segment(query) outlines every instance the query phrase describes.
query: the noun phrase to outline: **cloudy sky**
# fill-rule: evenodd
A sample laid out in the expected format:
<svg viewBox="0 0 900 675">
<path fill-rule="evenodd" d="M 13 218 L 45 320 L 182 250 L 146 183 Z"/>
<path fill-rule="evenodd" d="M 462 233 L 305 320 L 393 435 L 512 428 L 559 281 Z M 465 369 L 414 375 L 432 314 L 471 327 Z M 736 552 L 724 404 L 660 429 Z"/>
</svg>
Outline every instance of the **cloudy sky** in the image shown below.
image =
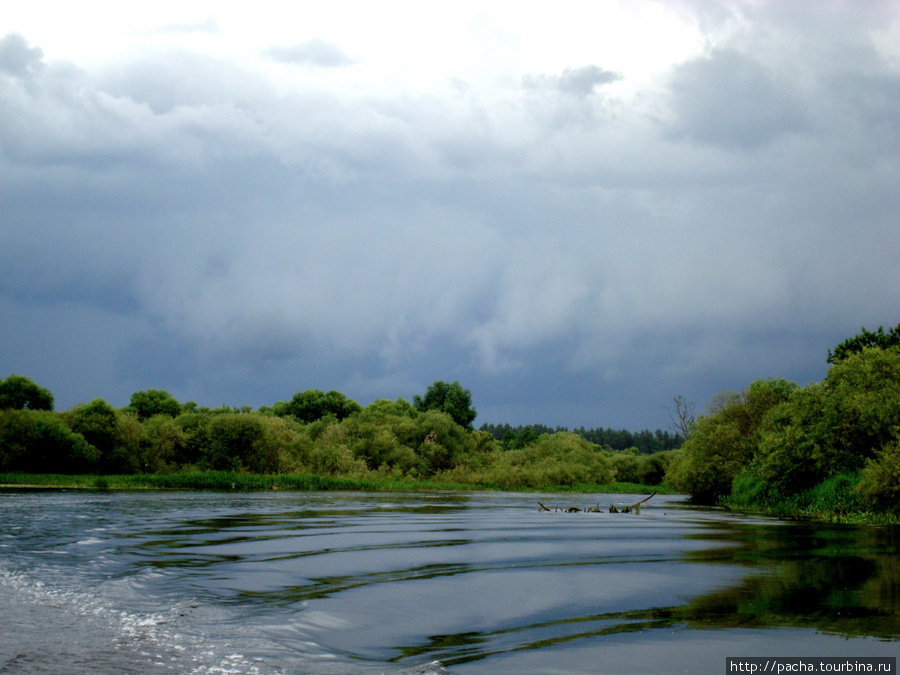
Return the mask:
<svg viewBox="0 0 900 675">
<path fill-rule="evenodd" d="M 0 376 L 24 374 L 54 392 L 59 410 L 99 397 L 121 407 L 135 391 L 158 387 L 202 405 L 268 405 L 307 388 L 336 389 L 361 402 L 421 394 L 435 380 L 459 381 L 473 392 L 477 421 L 643 429 L 667 428 L 672 397 L 681 393 L 701 410 L 717 391 L 742 389 L 754 379 L 782 376 L 802 384 L 824 377 L 826 350 L 861 329 L 900 323 L 900 3 L 893 1 L 609 1 L 524 4 L 517 2 L 223 2 L 184 0 L 143 3 L 31 1 L 5 6 L 0 19 Z"/>
</svg>

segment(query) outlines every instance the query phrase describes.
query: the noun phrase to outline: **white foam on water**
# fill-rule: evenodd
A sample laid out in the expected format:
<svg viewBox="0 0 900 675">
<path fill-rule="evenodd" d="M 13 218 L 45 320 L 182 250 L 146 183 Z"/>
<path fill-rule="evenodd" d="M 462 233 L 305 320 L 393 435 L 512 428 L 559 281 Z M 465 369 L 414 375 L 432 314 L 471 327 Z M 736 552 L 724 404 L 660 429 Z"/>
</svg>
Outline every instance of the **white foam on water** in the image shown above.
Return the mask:
<svg viewBox="0 0 900 675">
<path fill-rule="evenodd" d="M 70 664 L 71 672 L 80 672 L 72 663 L 97 664 L 97 670 L 112 669 L 129 672 L 249 673 L 259 673 L 258 669 L 233 649 L 223 656 L 215 649 L 200 650 L 200 636 L 192 636 L 179 629 L 188 627 L 191 612 L 199 605 L 194 601 L 177 602 L 164 611 L 138 612 L 114 608 L 111 600 L 94 589 L 90 591 L 58 586 L 32 577 L 26 572 L 10 570 L 0 566 L 0 601 L 8 634 L 0 643 L 9 643 L 0 654 L 0 668 L 12 659 L 17 659 L 17 672 L 29 672 L 24 663 L 34 663 L 36 672 L 45 672 L 48 666 Z"/>
<path fill-rule="evenodd" d="M 195 675 L 283 675 L 288 672 L 349 673 L 357 670 L 311 639 L 306 625 L 270 626 L 246 635 L 241 620 L 226 608 L 206 604 L 194 598 L 177 601 L 160 610 L 158 601 L 152 611 L 134 611 L 130 606 L 140 594 L 141 580 L 162 575 L 156 570 L 143 570 L 132 577 L 109 581 L 87 590 L 72 585 L 72 578 L 43 569 L 13 570 L 0 561 L 0 642 L 0 671 L 8 665 L 18 673 L 58 672 L 77 673 L 112 672 L 141 674 L 172 673 Z M 334 618 L 318 612 L 311 618 L 316 626 L 334 624 Z M 284 662 L 272 653 L 285 654 Z M 35 576 L 49 573 L 47 580 Z M 267 659 L 252 655 L 263 653 Z M 144 597 L 142 606 L 150 604 Z"/>
</svg>

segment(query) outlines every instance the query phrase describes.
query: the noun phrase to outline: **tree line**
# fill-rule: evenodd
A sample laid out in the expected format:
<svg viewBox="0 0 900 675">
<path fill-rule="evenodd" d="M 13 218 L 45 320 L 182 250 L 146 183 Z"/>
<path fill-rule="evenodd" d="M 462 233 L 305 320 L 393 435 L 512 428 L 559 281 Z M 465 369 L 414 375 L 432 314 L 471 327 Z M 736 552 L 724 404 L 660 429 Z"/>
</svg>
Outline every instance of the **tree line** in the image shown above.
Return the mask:
<svg viewBox="0 0 900 675">
<path fill-rule="evenodd" d="M 570 432 L 608 451 L 621 451 L 636 447 L 640 454 L 649 454 L 678 449 L 684 440 L 682 435 L 658 429 L 654 432 L 647 430 L 635 432 L 627 430 L 615 430 L 611 428 L 599 428 L 587 429 L 583 426 L 573 429 L 563 426 L 550 427 L 540 424 L 512 426 L 508 424 L 493 424 L 485 423 L 478 429 L 489 433 L 500 442 L 504 449 L 519 449 L 536 441 L 541 435 L 565 432 Z"/>
<path fill-rule="evenodd" d="M 64 412 L 53 412 L 53 394 L 23 376 L 13 375 L 0 382 L 0 472 L 83 474 L 158 474 L 202 470 L 254 473 L 296 473 L 363 478 L 376 476 L 424 478 L 507 487 L 534 487 L 578 484 L 606 484 L 615 481 L 656 484 L 663 479 L 670 453 L 662 452 L 646 455 L 634 444 L 625 452 L 590 441 L 584 433 L 539 427 L 499 440 L 487 430 L 472 427 L 476 414 L 470 391 L 459 384 L 437 381 L 413 401 L 378 399 L 366 407 L 336 391 L 305 390 L 270 406 L 210 409 L 191 402 L 181 403 L 167 391 L 154 389 L 133 393 L 127 406 L 118 409 L 99 398 Z"/>
<path fill-rule="evenodd" d="M 900 500 L 900 324 L 892 330 L 863 331 L 839 344 L 826 358 L 830 366 L 824 381 L 801 386 L 780 378 L 754 381 L 742 392 L 723 392 L 715 397 L 708 410 L 693 425 L 689 436 L 671 463 L 666 482 L 702 503 L 761 508 L 790 515 L 809 515 L 897 511 Z"/>
</svg>

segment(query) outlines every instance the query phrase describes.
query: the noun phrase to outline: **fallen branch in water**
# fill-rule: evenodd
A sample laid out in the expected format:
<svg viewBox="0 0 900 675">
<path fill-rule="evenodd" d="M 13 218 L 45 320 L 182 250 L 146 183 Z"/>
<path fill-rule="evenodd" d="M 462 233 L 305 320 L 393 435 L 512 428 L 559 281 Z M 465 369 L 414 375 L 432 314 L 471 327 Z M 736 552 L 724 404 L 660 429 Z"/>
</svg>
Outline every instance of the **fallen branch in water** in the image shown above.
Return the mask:
<svg viewBox="0 0 900 675">
<path fill-rule="evenodd" d="M 590 507 L 583 509 L 577 507 L 559 508 L 560 507 L 549 508 L 539 501 L 538 502 L 539 511 L 552 511 L 570 513 L 584 512 L 587 513 L 597 513 L 601 512 L 598 504 L 594 507 Z M 633 512 L 639 515 L 641 505 L 648 501 L 658 493 L 654 493 L 634 504 L 624 507 L 620 509 L 613 505 L 609 506 L 609 513 L 629 513 Z"/>
<path fill-rule="evenodd" d="M 613 505 L 611 503 L 609 511 L 611 513 L 629 513 L 633 511 L 634 513 L 639 514 L 641 505 L 645 503 L 650 499 L 658 493 L 654 492 L 654 493 L 642 500 L 632 505 L 625 507 L 621 509 L 618 509 Z"/>
</svg>

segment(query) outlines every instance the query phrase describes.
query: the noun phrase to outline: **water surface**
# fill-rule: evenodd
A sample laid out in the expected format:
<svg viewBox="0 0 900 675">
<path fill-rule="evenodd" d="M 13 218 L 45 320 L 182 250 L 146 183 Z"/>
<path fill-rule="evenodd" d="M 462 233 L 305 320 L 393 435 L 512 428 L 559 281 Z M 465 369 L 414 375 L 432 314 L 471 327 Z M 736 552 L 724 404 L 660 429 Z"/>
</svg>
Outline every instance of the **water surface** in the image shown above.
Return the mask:
<svg viewBox="0 0 900 675">
<path fill-rule="evenodd" d="M 249 673 L 387 673 L 439 659 L 451 673 L 639 673 L 724 672 L 725 656 L 897 656 L 900 633 L 900 565 L 898 529 L 794 523 L 687 506 L 681 497 L 654 497 L 639 515 L 606 513 L 610 502 L 622 506 L 638 499 L 627 495 L 548 495 L 493 493 L 410 494 L 15 491 L 0 494 L 0 672 Z M 538 499 L 549 506 L 602 506 L 602 513 L 538 512 Z"/>
</svg>

